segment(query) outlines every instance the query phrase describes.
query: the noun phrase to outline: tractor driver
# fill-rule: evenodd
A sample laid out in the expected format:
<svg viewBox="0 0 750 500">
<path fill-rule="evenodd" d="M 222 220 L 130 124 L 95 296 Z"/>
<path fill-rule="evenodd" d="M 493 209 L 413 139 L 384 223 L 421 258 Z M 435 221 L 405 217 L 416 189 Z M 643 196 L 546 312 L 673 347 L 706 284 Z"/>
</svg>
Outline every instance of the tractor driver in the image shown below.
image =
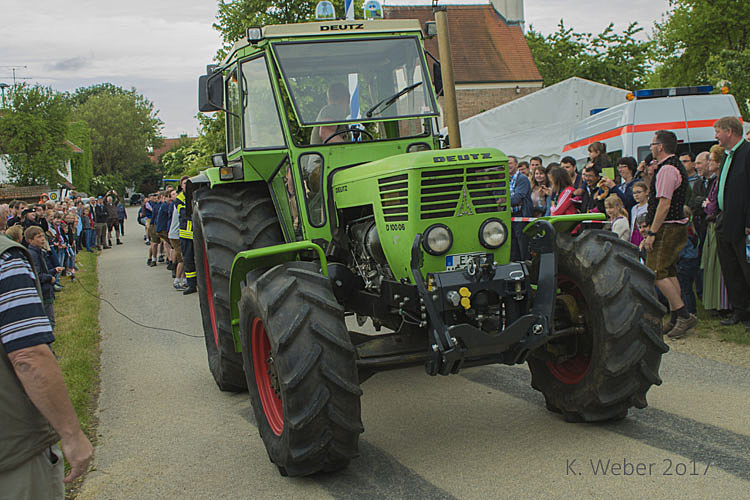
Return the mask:
<svg viewBox="0 0 750 500">
<path fill-rule="evenodd" d="M 321 174 L 322 158 L 317 154 L 312 154 L 303 159 L 303 185 L 305 189 L 305 195 L 310 211 L 318 214 L 313 219 L 322 218 L 322 200 L 319 194 L 321 185 Z M 327 90 L 327 104 L 320 110 L 315 121 L 336 121 L 346 119 L 349 113 L 349 93 L 346 85 L 339 83 L 332 83 Z M 345 140 L 343 132 L 348 128 L 344 125 L 323 125 L 312 128 L 310 144 L 322 144 L 326 142 L 341 142 Z M 337 135 L 337 131 L 342 133 Z"/>
<path fill-rule="evenodd" d="M 339 83 L 335 83 L 330 85 L 327 91 L 327 104 L 320 111 L 316 119 L 316 122 L 344 120 L 349 113 L 349 93 L 347 87 L 343 84 Z M 313 128 L 311 135 L 310 144 L 323 144 L 326 140 L 330 138 L 329 142 L 344 142 L 343 134 L 332 137 L 335 133 L 345 130 L 347 126 L 337 125 L 324 125 Z"/>
</svg>

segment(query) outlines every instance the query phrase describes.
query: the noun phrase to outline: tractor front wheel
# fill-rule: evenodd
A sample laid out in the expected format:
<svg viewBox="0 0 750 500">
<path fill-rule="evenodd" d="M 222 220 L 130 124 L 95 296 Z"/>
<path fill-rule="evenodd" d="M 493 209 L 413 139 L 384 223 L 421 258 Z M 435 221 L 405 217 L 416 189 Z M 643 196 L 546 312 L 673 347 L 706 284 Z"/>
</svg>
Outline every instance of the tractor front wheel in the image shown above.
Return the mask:
<svg viewBox="0 0 750 500">
<path fill-rule="evenodd" d="M 199 297 L 209 368 L 219 388 L 224 391 L 242 392 L 246 387 L 241 353 L 236 352 L 234 338 L 232 334 L 229 301 L 229 278 L 234 257 L 238 252 L 282 243 L 283 239 L 275 210 L 266 185 L 261 183 L 249 183 L 200 187 L 193 195 L 193 240 Z"/>
<path fill-rule="evenodd" d="M 363 430 L 360 418 L 360 391 L 354 350 L 344 321 L 343 309 L 335 299 L 328 280 L 320 272 L 317 263 L 291 262 L 268 269 L 251 271 L 243 284 L 239 305 L 242 352 L 246 380 L 259 432 L 272 462 L 276 464 L 282 475 L 303 476 L 322 471 L 333 471 L 346 467 L 351 459 L 357 455 L 359 435 Z"/>
<path fill-rule="evenodd" d="M 548 409 L 562 414 L 568 422 L 589 422 L 620 419 L 626 416 L 630 407 L 644 408 L 647 404 L 646 393 L 652 385 L 662 384 L 658 374 L 661 357 L 668 349 L 662 339 L 660 319 L 664 311 L 655 295 L 653 273 L 639 262 L 637 248 L 607 231 L 589 230 L 574 238 L 566 234 L 557 234 L 558 286 L 560 291 L 557 304 L 556 331 L 577 329 L 580 333 L 562 336 L 531 354 L 528 363 L 532 376 L 532 387 L 543 393 Z"/>
</svg>

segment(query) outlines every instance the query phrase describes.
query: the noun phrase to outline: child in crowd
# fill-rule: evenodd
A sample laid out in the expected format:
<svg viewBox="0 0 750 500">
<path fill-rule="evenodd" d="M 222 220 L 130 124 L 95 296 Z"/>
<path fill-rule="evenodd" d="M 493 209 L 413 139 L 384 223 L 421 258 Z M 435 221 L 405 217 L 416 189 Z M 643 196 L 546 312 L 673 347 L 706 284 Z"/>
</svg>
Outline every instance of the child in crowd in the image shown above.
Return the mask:
<svg viewBox="0 0 750 500">
<path fill-rule="evenodd" d="M 75 264 L 76 250 L 76 241 L 77 237 L 76 230 L 76 217 L 74 213 L 69 212 L 64 215 L 62 224 L 61 225 L 62 233 L 66 244 L 63 259 L 59 261 L 60 265 L 64 266 L 67 274 L 71 277 L 71 281 L 75 281 L 75 272 L 76 268 Z"/>
<path fill-rule="evenodd" d="M 631 210 L 631 215 L 630 219 L 631 223 L 631 231 L 630 242 L 637 246 L 639 246 L 644 239 L 643 234 L 639 229 L 637 221 L 640 216 L 647 214 L 648 204 L 648 197 L 649 189 L 646 183 L 642 181 L 638 181 L 633 184 L 632 193 L 636 203 Z"/>
<path fill-rule="evenodd" d="M 87 204 L 82 209 L 81 219 L 82 223 L 82 234 L 81 238 L 83 247 L 85 247 L 87 251 L 92 252 L 91 246 L 94 244 L 95 236 L 94 223 L 90 208 Z"/>
<path fill-rule="evenodd" d="M 640 234 L 646 234 L 649 228 L 647 221 L 647 214 L 644 213 L 638 216 L 636 222 L 636 226 Z M 645 266 L 646 259 L 645 239 L 642 239 L 639 244 L 641 264 L 642 262 Z"/>
<path fill-rule="evenodd" d="M 629 241 L 630 232 L 628 219 L 626 210 L 621 199 L 615 194 L 611 194 L 605 201 L 605 210 L 608 218 L 611 223 L 611 230 L 618 235 L 619 238 L 625 241 Z"/>
<path fill-rule="evenodd" d="M 15 225 L 8 228 L 5 232 L 6 236 L 10 238 L 18 243 L 22 243 L 23 233 L 23 227 L 19 225 Z"/>
<path fill-rule="evenodd" d="M 62 225 L 62 214 L 59 212 L 55 213 L 53 210 L 51 216 L 49 219 L 49 224 L 48 237 L 51 251 L 54 253 L 57 263 L 64 264 L 67 243 L 63 234 Z M 59 274 L 56 274 L 56 279 L 55 283 L 59 285 Z"/>
<path fill-rule="evenodd" d="M 33 265 L 39 279 L 42 291 L 42 301 L 45 312 L 50 320 L 50 324 L 53 330 L 55 325 L 54 310 L 53 306 L 54 302 L 54 294 L 55 272 L 61 272 L 64 267 L 58 267 L 51 269 L 48 266 L 44 248 L 47 244 L 47 240 L 44 232 L 40 226 L 29 226 L 24 233 L 24 238 L 28 243 Z"/>
</svg>

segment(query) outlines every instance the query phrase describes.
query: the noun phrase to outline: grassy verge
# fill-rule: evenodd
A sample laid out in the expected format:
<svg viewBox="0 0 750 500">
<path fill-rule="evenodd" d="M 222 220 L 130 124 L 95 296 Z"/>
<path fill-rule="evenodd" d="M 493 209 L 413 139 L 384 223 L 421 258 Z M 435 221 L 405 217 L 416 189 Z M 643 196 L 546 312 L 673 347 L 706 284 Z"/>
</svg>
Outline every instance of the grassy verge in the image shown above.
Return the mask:
<svg viewBox="0 0 750 500">
<path fill-rule="evenodd" d="M 65 289 L 56 294 L 55 309 L 56 324 L 54 349 L 65 380 L 68 391 L 84 432 L 93 444 L 96 439 L 96 423 L 94 415 L 99 389 L 99 365 L 100 361 L 99 338 L 99 300 L 85 291 L 83 287 L 95 295 L 98 289 L 97 264 L 96 254 L 84 251 L 79 253 L 77 258 L 79 270 L 76 274 L 76 279 L 79 283 L 71 282 L 69 277 L 60 278 Z M 75 496 L 75 491 L 80 483 L 68 486 L 66 497 L 71 498 Z"/>
<path fill-rule="evenodd" d="M 750 333 L 747 332 L 745 327 L 742 323 L 730 326 L 724 326 L 720 324 L 721 318 L 717 316 L 711 311 L 704 310 L 699 301 L 698 306 L 697 314 L 700 320 L 698 324 L 694 329 L 695 335 L 701 338 L 708 338 L 725 342 L 731 342 L 744 345 L 750 345 Z"/>
</svg>

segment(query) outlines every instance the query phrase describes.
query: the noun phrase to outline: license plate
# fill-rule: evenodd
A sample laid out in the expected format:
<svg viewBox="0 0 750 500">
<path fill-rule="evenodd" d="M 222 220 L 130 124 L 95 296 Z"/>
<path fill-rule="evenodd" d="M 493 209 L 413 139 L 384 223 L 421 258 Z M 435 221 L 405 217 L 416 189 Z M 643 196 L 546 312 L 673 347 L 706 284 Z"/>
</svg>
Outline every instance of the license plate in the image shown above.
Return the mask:
<svg viewBox="0 0 750 500">
<path fill-rule="evenodd" d="M 445 257 L 446 271 L 452 271 L 467 268 L 473 257 L 474 258 L 479 257 L 479 265 L 487 263 L 487 253 L 467 253 L 465 254 L 461 254 L 449 255 Z"/>
</svg>

